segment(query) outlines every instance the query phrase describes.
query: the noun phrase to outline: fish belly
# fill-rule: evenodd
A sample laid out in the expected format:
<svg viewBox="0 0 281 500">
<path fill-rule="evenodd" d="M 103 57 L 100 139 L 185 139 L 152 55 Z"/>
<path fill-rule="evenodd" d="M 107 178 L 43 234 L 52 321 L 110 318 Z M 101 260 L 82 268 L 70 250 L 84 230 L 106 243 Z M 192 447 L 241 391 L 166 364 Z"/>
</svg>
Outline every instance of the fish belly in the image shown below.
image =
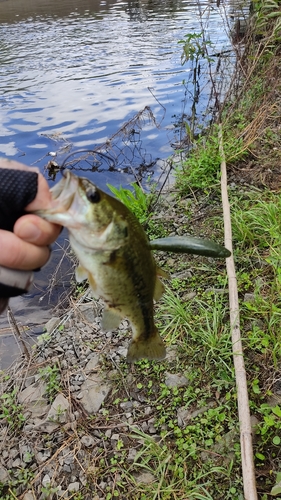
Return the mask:
<svg viewBox="0 0 281 500">
<path fill-rule="evenodd" d="M 143 358 L 160 360 L 164 358 L 166 353 L 164 344 L 154 323 L 153 308 L 153 299 L 156 277 L 156 267 L 150 253 L 146 262 L 145 273 L 143 267 L 135 264 L 133 256 L 123 248 L 116 251 L 86 251 L 79 246 L 75 238 L 70 238 L 70 243 L 78 258 L 83 269 L 86 273 L 91 287 L 96 297 L 101 297 L 105 303 L 105 308 L 103 320 L 103 325 L 107 329 L 112 329 L 117 327 L 121 319 L 126 317 L 131 324 L 133 336 L 128 350 L 127 361 L 133 362 Z"/>
</svg>

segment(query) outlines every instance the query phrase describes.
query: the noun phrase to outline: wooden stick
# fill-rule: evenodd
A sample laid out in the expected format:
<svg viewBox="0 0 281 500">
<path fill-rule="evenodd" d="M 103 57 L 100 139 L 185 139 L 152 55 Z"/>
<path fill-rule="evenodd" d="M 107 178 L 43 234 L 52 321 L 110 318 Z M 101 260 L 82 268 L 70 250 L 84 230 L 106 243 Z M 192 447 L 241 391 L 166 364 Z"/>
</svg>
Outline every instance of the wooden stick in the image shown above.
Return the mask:
<svg viewBox="0 0 281 500">
<path fill-rule="evenodd" d="M 238 402 L 238 411 L 240 427 L 240 440 L 242 464 L 243 485 L 245 500 L 257 500 L 257 496 L 254 461 L 252 443 L 252 433 L 247 386 L 247 382 L 240 331 L 240 321 L 237 282 L 233 254 L 232 235 L 230 209 L 227 188 L 227 179 L 226 164 L 223 146 L 222 129 L 221 124 L 219 126 L 219 146 L 221 157 L 221 187 L 224 223 L 225 247 L 231 251 L 232 255 L 226 259 L 226 263 L 228 279 L 230 315 L 230 323 L 232 334 L 233 357 L 234 363 Z"/>
</svg>

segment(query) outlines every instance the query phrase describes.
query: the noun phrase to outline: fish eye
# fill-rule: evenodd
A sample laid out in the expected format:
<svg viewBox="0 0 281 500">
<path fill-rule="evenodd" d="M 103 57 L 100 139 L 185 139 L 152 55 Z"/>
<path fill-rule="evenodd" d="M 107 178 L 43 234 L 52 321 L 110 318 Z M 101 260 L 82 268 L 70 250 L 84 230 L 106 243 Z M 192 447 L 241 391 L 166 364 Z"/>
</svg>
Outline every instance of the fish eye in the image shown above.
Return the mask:
<svg viewBox="0 0 281 500">
<path fill-rule="evenodd" d="M 89 202 L 90 201 L 92 203 L 98 203 L 100 200 L 100 194 L 97 190 L 89 188 L 86 192 L 86 196 Z"/>
</svg>

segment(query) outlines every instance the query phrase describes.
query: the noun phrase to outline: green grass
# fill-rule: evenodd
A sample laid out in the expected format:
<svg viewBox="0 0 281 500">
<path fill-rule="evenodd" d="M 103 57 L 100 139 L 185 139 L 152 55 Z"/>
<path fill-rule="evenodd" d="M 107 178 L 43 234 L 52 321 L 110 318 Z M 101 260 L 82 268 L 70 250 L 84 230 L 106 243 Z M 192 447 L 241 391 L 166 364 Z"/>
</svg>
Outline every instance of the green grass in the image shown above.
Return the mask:
<svg viewBox="0 0 281 500">
<path fill-rule="evenodd" d="M 160 332 L 167 344 L 177 351 L 177 358 L 169 365 L 141 361 L 135 365 L 136 384 L 144 399 L 156 407 L 154 426 L 160 438 L 159 442 L 140 430 L 133 432 L 134 440 L 138 434 L 139 449 L 134 463 L 127 467 L 124 450 L 122 467 L 124 475 L 123 487 L 128 482 L 135 499 L 172 499 L 183 500 L 187 498 L 221 500 L 227 498 L 237 500 L 243 499 L 236 390 L 233 364 L 226 273 L 221 264 L 210 259 L 190 257 L 188 268 L 192 270 L 188 279 L 172 278 L 156 310 L 156 317 Z M 281 409 L 279 404 L 270 406 L 268 402 L 272 394 L 272 382 L 281 360 L 281 276 L 280 255 L 281 199 L 279 195 L 268 191 L 232 189 L 230 195 L 235 257 L 241 313 L 242 336 L 249 389 L 251 413 L 258 419 L 254 449 L 256 470 L 271 468 L 263 483 L 258 483 L 261 500 L 269 500 L 272 487 L 278 491 L 277 473 L 281 468 L 280 447 L 281 423 Z M 204 189 L 210 189 L 204 179 L 213 182 L 211 202 L 205 219 L 200 226 L 200 234 L 212 234 L 211 226 L 218 237 L 222 239 L 222 218 L 217 208 L 220 204 L 217 168 L 219 159 L 216 155 L 216 164 L 207 158 L 206 150 L 200 155 L 206 159 L 190 178 L 189 165 L 185 165 L 178 182 L 183 194 L 186 193 L 187 183 L 192 178 L 192 186 L 203 190 L 196 202 L 200 208 L 200 197 L 205 200 Z M 165 383 L 165 370 L 174 373 L 183 374 L 188 382 L 186 387 L 170 388 Z M 135 476 L 140 471 L 148 471 L 156 480 L 148 485 L 135 484 Z M 184 425 L 179 421 L 178 410 L 186 410 L 191 415 Z M 179 258 L 171 272 L 186 268 L 187 263 Z M 194 206 L 188 206 L 191 221 L 194 214 Z M 245 293 L 249 294 L 250 300 L 244 301 Z M 192 291 L 191 299 L 183 298 Z M 215 151 L 217 146 L 214 140 L 212 146 Z M 179 205 L 178 212 L 184 210 Z"/>
</svg>

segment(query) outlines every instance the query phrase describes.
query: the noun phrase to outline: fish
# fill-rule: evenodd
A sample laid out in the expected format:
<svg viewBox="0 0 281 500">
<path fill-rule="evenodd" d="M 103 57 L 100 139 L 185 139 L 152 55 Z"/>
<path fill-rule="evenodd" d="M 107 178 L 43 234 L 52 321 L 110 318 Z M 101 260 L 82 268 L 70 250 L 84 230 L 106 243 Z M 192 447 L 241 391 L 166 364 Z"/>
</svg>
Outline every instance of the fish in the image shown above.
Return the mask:
<svg viewBox="0 0 281 500">
<path fill-rule="evenodd" d="M 166 355 L 166 347 L 154 322 L 154 301 L 160 298 L 165 288 L 158 276 L 168 278 L 168 274 L 158 267 L 152 253 L 147 236 L 135 215 L 121 202 L 100 189 L 87 178 L 77 176 L 67 169 L 62 179 L 51 189 L 52 199 L 48 208 L 32 212 L 49 221 L 63 225 L 68 229 L 70 244 L 79 261 L 79 265 L 76 270 L 76 278 L 79 283 L 87 278 L 94 295 L 103 299 L 105 306 L 102 319 L 102 330 L 111 330 L 118 327 L 123 318 L 128 318 L 132 331 L 132 339 L 127 350 L 127 361 L 132 363 L 141 359 L 156 360 L 164 359 Z"/>
</svg>

